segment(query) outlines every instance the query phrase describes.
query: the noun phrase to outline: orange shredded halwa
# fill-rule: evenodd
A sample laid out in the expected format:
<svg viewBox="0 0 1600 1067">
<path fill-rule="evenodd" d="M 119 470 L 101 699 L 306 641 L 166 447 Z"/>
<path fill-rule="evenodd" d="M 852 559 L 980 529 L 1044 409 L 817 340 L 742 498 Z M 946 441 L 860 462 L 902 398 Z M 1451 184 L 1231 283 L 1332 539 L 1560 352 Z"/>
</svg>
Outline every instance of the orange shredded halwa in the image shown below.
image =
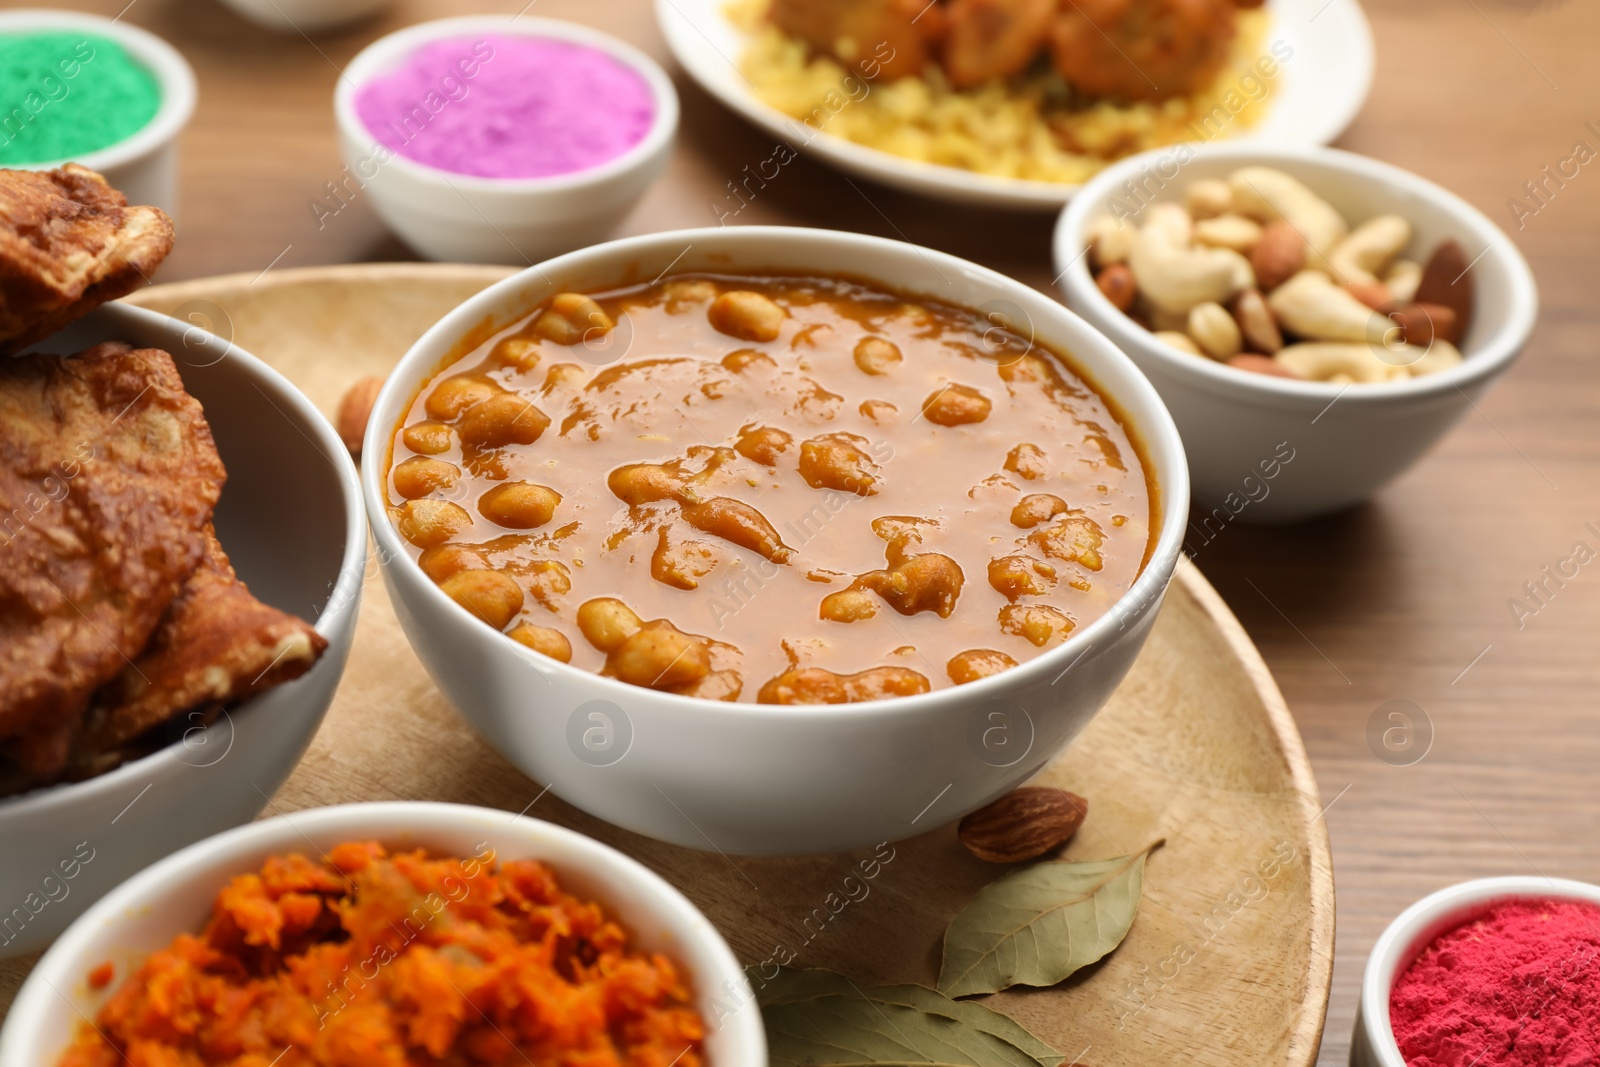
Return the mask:
<svg viewBox="0 0 1600 1067">
<path fill-rule="evenodd" d="M 704 1027 L 684 982 L 668 958 L 628 950 L 627 933 L 596 904 L 564 893 L 549 868 L 530 860 L 499 865 L 486 846 L 472 860 L 429 858 L 421 851 L 389 855 L 379 843 L 340 844 L 318 863 L 298 854 L 270 857 L 259 872 L 235 877 L 218 893 L 211 918 L 200 936 L 184 935 L 151 956 L 120 986 L 62 1057 L 58 1067 L 312 1067 L 502 1064 L 548 1067 L 700 1067 Z"/>
</svg>

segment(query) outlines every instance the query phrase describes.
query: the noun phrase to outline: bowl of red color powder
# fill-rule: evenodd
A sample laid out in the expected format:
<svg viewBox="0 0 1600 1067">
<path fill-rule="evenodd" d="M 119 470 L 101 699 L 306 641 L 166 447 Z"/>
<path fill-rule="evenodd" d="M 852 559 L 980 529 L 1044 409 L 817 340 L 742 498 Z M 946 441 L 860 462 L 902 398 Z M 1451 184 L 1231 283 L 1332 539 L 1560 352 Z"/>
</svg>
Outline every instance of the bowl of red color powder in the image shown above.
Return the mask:
<svg viewBox="0 0 1600 1067">
<path fill-rule="evenodd" d="M 1600 885 L 1530 876 L 1481 879 L 1442 889 L 1412 906 L 1391 924 L 1374 947 L 1364 975 L 1350 1060 L 1352 1067 L 1568 1067 L 1600 1063 Z"/>
<path fill-rule="evenodd" d="M 420 254 L 432 260 L 527 265 L 602 240 L 615 228 L 667 163 L 680 111 L 673 84 L 659 65 L 630 45 L 593 29 L 560 20 L 527 17 L 473 16 L 425 22 L 379 39 L 352 59 L 334 97 L 345 167 L 312 209 L 323 226 L 357 200 L 367 199 L 395 233 Z"/>
</svg>

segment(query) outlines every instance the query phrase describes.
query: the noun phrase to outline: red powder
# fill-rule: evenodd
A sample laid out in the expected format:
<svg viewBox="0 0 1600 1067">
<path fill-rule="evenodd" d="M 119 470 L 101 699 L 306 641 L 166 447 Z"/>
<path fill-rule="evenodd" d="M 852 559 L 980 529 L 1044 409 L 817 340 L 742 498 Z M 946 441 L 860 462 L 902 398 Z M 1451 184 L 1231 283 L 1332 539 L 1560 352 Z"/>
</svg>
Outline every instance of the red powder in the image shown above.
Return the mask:
<svg viewBox="0 0 1600 1067">
<path fill-rule="evenodd" d="M 1600 907 L 1571 900 L 1507 900 L 1435 939 L 1398 979 L 1391 996 L 1391 1025 L 1408 1067 L 1589 1067 L 1600 1062 Z"/>
</svg>

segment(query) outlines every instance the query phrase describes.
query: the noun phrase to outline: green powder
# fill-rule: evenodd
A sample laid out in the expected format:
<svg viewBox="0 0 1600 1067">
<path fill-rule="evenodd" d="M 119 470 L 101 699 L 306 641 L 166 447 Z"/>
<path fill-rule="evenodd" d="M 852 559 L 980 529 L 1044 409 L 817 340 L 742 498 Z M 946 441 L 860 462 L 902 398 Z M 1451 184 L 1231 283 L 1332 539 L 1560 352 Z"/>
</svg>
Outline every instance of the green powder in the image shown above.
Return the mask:
<svg viewBox="0 0 1600 1067">
<path fill-rule="evenodd" d="M 162 97 L 155 76 L 134 61 L 118 43 L 100 36 L 54 31 L 0 36 L 0 165 L 31 164 L 75 159 L 122 141 L 146 126 L 158 111 Z"/>
</svg>

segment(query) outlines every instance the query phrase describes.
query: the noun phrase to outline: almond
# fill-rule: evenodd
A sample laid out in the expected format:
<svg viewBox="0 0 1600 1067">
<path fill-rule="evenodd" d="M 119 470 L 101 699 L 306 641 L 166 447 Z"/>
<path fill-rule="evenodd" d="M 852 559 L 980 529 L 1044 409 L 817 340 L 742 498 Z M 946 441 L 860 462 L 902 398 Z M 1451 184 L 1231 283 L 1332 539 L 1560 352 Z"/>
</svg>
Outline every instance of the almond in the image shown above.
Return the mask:
<svg viewBox="0 0 1600 1067">
<path fill-rule="evenodd" d="M 1301 270 L 1305 263 L 1306 255 L 1305 238 L 1288 221 L 1280 219 L 1270 223 L 1263 229 L 1262 236 L 1251 251 L 1249 258 L 1256 277 L 1257 287 L 1264 292 L 1269 292 Z"/>
<path fill-rule="evenodd" d="M 359 457 L 368 422 L 376 399 L 384 381 L 383 377 L 371 376 L 359 379 L 347 391 L 341 401 L 336 424 L 340 437 L 353 456 Z"/>
<path fill-rule="evenodd" d="M 1055 848 L 1072 837 L 1086 819 L 1087 800 L 1062 789 L 1043 787 L 1023 787 L 1009 793 L 961 820 L 958 832 L 962 844 L 977 858 L 993 863 L 1013 863 L 1035 858 Z"/>
<path fill-rule="evenodd" d="M 1400 329 L 1404 343 L 1424 348 L 1430 346 L 1436 338 L 1454 345 L 1457 338 L 1457 321 L 1455 312 L 1449 307 L 1436 304 L 1414 303 L 1395 310 L 1390 317 Z"/>
<path fill-rule="evenodd" d="M 1343 288 L 1367 307 L 1380 311 L 1384 311 L 1393 305 L 1393 298 L 1387 286 L 1382 281 L 1356 281 L 1343 283 Z"/>
<path fill-rule="evenodd" d="M 1246 347 L 1253 352 L 1270 355 L 1283 348 L 1283 339 L 1275 318 L 1259 290 L 1249 289 L 1240 293 L 1232 303 L 1231 310 L 1238 323 Z"/>
<path fill-rule="evenodd" d="M 1296 379 L 1300 376 L 1287 367 L 1268 356 L 1249 353 L 1245 353 L 1233 357 L 1226 361 L 1228 365 L 1240 370 L 1272 376 Z"/>
<path fill-rule="evenodd" d="M 1137 295 L 1137 286 L 1131 269 L 1124 263 L 1114 263 L 1102 270 L 1096 278 L 1096 285 L 1113 305 L 1125 313 L 1131 309 Z"/>
<path fill-rule="evenodd" d="M 1458 242 L 1447 238 L 1435 248 L 1425 266 L 1413 300 L 1414 304 L 1429 304 L 1447 306 L 1455 315 L 1455 328 L 1458 336 L 1464 336 L 1470 326 L 1474 310 L 1474 276 L 1464 250 Z"/>
</svg>

